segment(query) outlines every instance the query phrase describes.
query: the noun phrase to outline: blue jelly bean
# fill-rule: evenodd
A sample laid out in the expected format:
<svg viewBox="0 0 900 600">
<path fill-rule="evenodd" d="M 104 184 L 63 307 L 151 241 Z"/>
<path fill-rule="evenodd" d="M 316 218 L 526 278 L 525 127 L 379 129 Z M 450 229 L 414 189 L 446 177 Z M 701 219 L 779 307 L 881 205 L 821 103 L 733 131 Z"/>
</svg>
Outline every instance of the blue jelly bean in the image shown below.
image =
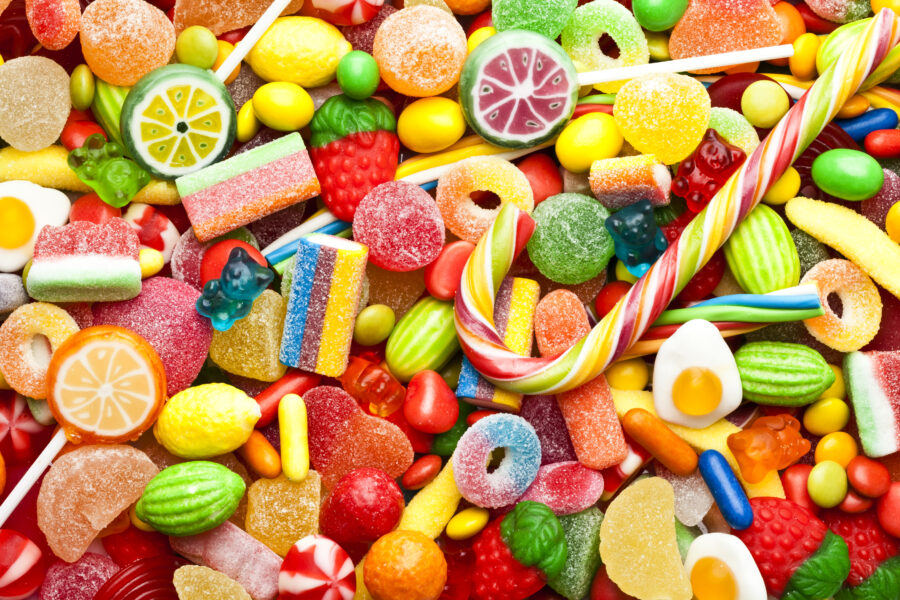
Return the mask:
<svg viewBox="0 0 900 600">
<path fill-rule="evenodd" d="M 894 110 L 887 108 L 882 108 L 869 111 L 851 119 L 835 120 L 835 123 L 839 126 L 852 138 L 858 143 L 862 143 L 865 137 L 873 131 L 887 129 L 895 129 L 900 121 L 897 114 Z"/>
<path fill-rule="evenodd" d="M 747 529 L 752 524 L 754 517 L 752 509 L 747 496 L 730 465 L 722 454 L 715 450 L 706 450 L 699 456 L 699 470 L 714 499 L 727 523 L 735 530 Z"/>
<path fill-rule="evenodd" d="M 613 238 L 616 257 L 621 260 L 631 274 L 637 277 L 642 276 L 664 251 L 668 245 L 665 236 L 656 224 L 652 206 L 649 200 L 643 199 L 612 214 L 605 220 L 605 226 Z"/>
</svg>

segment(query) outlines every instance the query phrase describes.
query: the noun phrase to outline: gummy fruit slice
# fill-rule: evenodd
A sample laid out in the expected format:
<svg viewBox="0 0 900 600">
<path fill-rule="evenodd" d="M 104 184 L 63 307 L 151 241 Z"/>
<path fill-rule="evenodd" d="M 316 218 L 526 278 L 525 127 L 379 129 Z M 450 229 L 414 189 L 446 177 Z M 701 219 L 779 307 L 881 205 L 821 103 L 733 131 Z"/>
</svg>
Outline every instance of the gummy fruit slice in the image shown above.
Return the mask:
<svg viewBox="0 0 900 600">
<path fill-rule="evenodd" d="M 236 131 L 236 116 L 234 104 L 226 88 L 210 71 L 187 65 L 179 64 L 162 67 L 143 77 L 130 91 L 123 105 L 120 124 L 122 136 L 128 151 L 139 164 L 155 176 L 165 179 L 173 179 L 199 170 L 224 158 L 230 150 Z"/>
<path fill-rule="evenodd" d="M 517 148 L 538 144 L 556 135 L 563 127 L 574 111 L 578 90 L 574 65 L 559 45 L 536 33 L 517 30 L 494 35 L 477 47 L 466 60 L 459 82 L 459 96 L 466 119 L 473 129 L 485 139 L 499 146 Z"/>
<path fill-rule="evenodd" d="M 65 430 L 67 437 L 74 442 L 117 442 L 135 439 L 155 421 L 166 399 L 166 380 L 161 360 L 149 343 L 133 332 L 116 326 L 98 326 L 82 330 L 69 338 L 53 355 L 48 370 L 48 401 L 52 414 Z"/>
</svg>

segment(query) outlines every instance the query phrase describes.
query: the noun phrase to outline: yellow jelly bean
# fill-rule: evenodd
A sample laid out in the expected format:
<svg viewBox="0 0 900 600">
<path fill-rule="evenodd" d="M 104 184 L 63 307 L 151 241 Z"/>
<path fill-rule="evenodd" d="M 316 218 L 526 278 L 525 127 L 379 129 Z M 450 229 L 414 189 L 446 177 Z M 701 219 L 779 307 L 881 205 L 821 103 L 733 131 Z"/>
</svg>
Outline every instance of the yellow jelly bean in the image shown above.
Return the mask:
<svg viewBox="0 0 900 600">
<path fill-rule="evenodd" d="M 615 274 L 616 280 L 623 281 L 634 284 L 639 278 L 630 273 L 627 269 L 625 265 L 622 261 L 616 261 Z"/>
<path fill-rule="evenodd" d="M 850 413 L 849 406 L 843 400 L 836 398 L 823 398 L 810 405 L 806 410 L 803 416 L 803 423 L 805 428 L 814 435 L 823 436 L 842 430 L 848 424 Z"/>
<path fill-rule="evenodd" d="M 453 517 L 447 525 L 446 529 L 446 533 L 448 537 L 454 540 L 462 540 L 470 538 L 477 534 L 487 525 L 489 518 L 489 510 L 479 507 L 471 507 L 461 511 Z"/>
<path fill-rule="evenodd" d="M 445 97 L 433 97 L 416 100 L 404 109 L 397 120 L 397 133 L 400 140 L 405 146 L 418 153 L 431 153 L 445 150 L 457 142 L 465 132 L 466 124 L 460 104 Z"/>
<path fill-rule="evenodd" d="M 649 366 L 640 358 L 631 359 L 617 362 L 610 366 L 605 372 L 608 384 L 613 388 L 621 390 L 630 390 L 637 391 L 645 389 L 649 381 Z"/>
<path fill-rule="evenodd" d="M 842 399 L 846 396 L 846 392 L 842 370 L 840 366 L 829 364 L 830 367 L 835 375 L 835 382 L 821 394 L 819 398 L 821 399 L 828 398 L 835 398 Z"/>
<path fill-rule="evenodd" d="M 234 45 L 224 40 L 217 40 L 218 48 L 218 53 L 214 64 L 212 70 L 217 70 L 234 49 Z M 239 63 L 224 82 L 227 85 L 231 84 L 239 75 L 241 67 L 241 63 Z"/>
<path fill-rule="evenodd" d="M 280 400 L 278 408 L 279 429 L 281 444 L 281 451 L 282 471 L 288 480 L 297 482 L 305 479 L 309 471 L 309 458 L 307 414 L 305 404 L 301 397 L 296 394 L 287 394 Z"/>
<path fill-rule="evenodd" d="M 815 449 L 815 460 L 817 464 L 826 461 L 832 461 L 839 464 L 842 468 L 846 468 L 849 463 L 858 453 L 857 443 L 851 435 L 842 431 L 837 431 L 826 435 L 820 440 Z"/>
<path fill-rule="evenodd" d="M 662 32 L 655 32 L 645 31 L 650 57 L 653 61 L 666 61 L 671 59 L 668 46 L 669 36 Z"/>
<path fill-rule="evenodd" d="M 784 204 L 791 199 L 797 196 L 799 192 L 801 184 L 801 179 L 797 170 L 792 167 L 788 167 L 784 173 L 772 186 L 763 198 L 763 202 L 772 205 L 779 205 Z"/>
<path fill-rule="evenodd" d="M 872 11 L 876 14 L 882 10 L 886 8 L 890 8 L 894 12 L 900 15 L 900 0 L 872 0 L 871 5 Z"/>
<path fill-rule="evenodd" d="M 146 279 L 160 272 L 165 263 L 163 254 L 158 250 L 150 248 L 142 248 L 139 253 L 139 263 L 142 279 Z"/>
<path fill-rule="evenodd" d="M 484 41 L 497 33 L 496 29 L 491 26 L 487 27 L 483 27 L 476 30 L 470 35 L 467 41 L 467 50 L 469 54 L 479 45 Z"/>
<path fill-rule="evenodd" d="M 823 508 L 831 508 L 841 504 L 847 493 L 847 477 L 846 472 L 842 466 L 833 461 L 827 460 L 815 465 L 810 472 L 807 482 L 807 490 L 814 503 Z"/>
<path fill-rule="evenodd" d="M 140 519 L 136 514 L 135 507 L 137 505 L 132 505 L 129 510 L 129 517 L 132 524 L 138 529 L 147 532 L 152 532 L 156 530 L 148 524 Z"/>
<path fill-rule="evenodd" d="M 820 43 L 819 37 L 813 33 L 804 33 L 797 38 L 793 43 L 794 49 L 794 55 L 789 58 L 789 67 L 793 76 L 801 80 L 810 80 L 816 75 L 816 57 Z"/>
<path fill-rule="evenodd" d="M 261 124 L 257 117 L 253 108 L 253 103 L 251 99 L 245 103 L 238 112 L 236 124 L 236 137 L 238 141 L 243 143 L 247 142 L 255 136 L 261 128 Z"/>
<path fill-rule="evenodd" d="M 265 84 L 255 91 L 252 99 L 253 109 L 258 119 L 265 125 L 275 130 L 288 132 L 299 130 L 308 124 L 312 118 L 315 109 L 312 99 L 304 89 L 295 83 L 283 81 L 278 81 Z"/>
<path fill-rule="evenodd" d="M 868 99 L 861 95 L 858 94 L 851 97 L 843 106 L 837 114 L 837 118 L 846 119 L 856 117 L 866 112 L 870 108 L 870 103 Z"/>
<path fill-rule="evenodd" d="M 595 160 L 617 157 L 622 147 L 624 139 L 613 116 L 605 113 L 596 112 L 587 114 L 571 121 L 560 134 L 555 145 L 556 154 L 563 167 L 574 173 L 585 173 L 589 171 L 591 166 Z"/>
</svg>

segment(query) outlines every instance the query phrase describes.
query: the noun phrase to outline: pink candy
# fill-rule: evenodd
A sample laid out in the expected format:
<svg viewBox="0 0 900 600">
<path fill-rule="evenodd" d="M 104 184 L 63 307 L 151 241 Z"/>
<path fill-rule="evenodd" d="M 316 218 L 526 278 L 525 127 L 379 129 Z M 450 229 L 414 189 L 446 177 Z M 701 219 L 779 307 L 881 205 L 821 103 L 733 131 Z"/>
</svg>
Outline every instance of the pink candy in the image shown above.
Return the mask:
<svg viewBox="0 0 900 600">
<path fill-rule="evenodd" d="M 87 552 L 79 560 L 73 563 L 57 562 L 47 570 L 46 577 L 40 590 L 39 600 L 92 600 L 97 592 L 109 578 L 119 571 L 120 567 L 113 562 L 110 558 L 99 554 Z"/>
<path fill-rule="evenodd" d="M 598 502 L 604 490 L 604 479 L 600 472 L 585 467 L 576 461 L 545 465 L 540 468 L 534 481 L 518 502 L 529 500 L 545 503 L 556 515 L 572 514 L 586 509 Z"/>
</svg>

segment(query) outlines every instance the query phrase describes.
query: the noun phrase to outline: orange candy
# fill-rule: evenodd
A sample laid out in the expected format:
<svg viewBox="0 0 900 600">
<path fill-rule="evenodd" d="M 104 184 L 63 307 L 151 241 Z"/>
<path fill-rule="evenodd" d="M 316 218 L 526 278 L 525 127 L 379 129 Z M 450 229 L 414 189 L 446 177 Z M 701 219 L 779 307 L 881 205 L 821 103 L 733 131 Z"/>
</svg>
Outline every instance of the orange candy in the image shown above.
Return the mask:
<svg viewBox="0 0 900 600">
<path fill-rule="evenodd" d="M 47 380 L 49 408 L 71 442 L 98 442 L 113 443 L 136 439 L 153 424 L 162 409 L 166 396 L 166 381 L 163 365 L 155 350 L 140 336 L 124 328 L 112 326 L 97 326 L 80 331 L 67 340 L 54 354 L 48 370 Z"/>
<path fill-rule="evenodd" d="M 365 560 L 364 573 L 364 582 L 371 596 L 376 600 L 395 600 L 401 598 L 408 600 L 435 600 L 441 595 L 447 576 L 447 564 L 442 551 L 434 541 L 420 532 L 397 530 L 384 535 L 373 544 Z"/>
<path fill-rule="evenodd" d="M 683 440 L 679 437 L 660 419 L 648 411 L 640 408 L 635 408 L 628 411 L 622 419 L 622 424 L 625 430 L 631 437 L 648 451 L 664 466 L 677 475 L 688 476 L 696 470 L 698 463 L 698 457 L 695 451 Z"/>
<path fill-rule="evenodd" d="M 6 469 L 5 462 L 3 458 L 2 454 L 0 454 L 0 495 L 1 497 L 5 489 L 6 477 Z"/>
</svg>

